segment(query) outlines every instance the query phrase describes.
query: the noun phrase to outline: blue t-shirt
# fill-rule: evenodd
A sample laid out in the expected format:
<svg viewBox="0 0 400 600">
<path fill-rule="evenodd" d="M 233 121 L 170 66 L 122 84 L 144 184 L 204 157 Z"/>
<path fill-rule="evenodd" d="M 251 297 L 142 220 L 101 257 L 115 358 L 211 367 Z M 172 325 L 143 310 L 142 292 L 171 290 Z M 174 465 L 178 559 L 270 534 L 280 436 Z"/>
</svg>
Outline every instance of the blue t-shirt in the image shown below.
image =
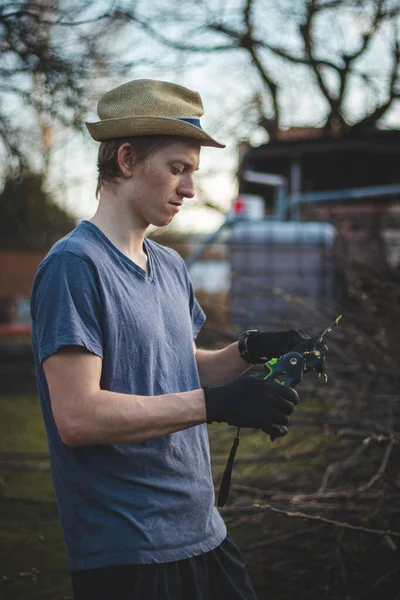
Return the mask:
<svg viewBox="0 0 400 600">
<path fill-rule="evenodd" d="M 201 387 L 192 343 L 206 318 L 197 302 L 183 261 L 177 253 L 150 240 L 144 241 L 149 265 L 149 275 L 117 249 L 94 224 L 85 221 L 54 246 L 39 267 L 34 280 L 31 299 L 32 337 L 40 399 L 47 433 L 54 486 L 66 543 L 69 568 L 75 570 L 96 568 L 108 565 L 166 562 L 184 559 L 211 550 L 221 543 L 226 535 L 225 524 L 215 507 L 206 425 L 200 425 L 142 443 L 69 447 L 62 442 L 53 417 L 42 361 L 65 345 L 79 345 L 102 358 L 101 388 L 115 392 L 147 396 L 195 390 Z"/>
</svg>

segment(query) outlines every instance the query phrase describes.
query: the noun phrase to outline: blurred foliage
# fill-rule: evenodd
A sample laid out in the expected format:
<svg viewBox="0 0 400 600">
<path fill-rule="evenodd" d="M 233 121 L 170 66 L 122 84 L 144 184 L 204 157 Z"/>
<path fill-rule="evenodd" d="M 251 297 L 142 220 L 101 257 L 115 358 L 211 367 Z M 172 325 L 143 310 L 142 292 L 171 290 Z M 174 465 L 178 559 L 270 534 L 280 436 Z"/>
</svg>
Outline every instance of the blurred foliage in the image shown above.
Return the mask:
<svg viewBox="0 0 400 600">
<path fill-rule="evenodd" d="M 27 171 L 18 176 L 11 175 L 6 179 L 3 191 L 0 195 L 0 249 L 15 250 L 48 250 L 55 241 L 73 229 L 76 224 L 75 219 L 67 212 L 54 202 L 50 195 L 44 188 L 43 175 Z"/>
<path fill-rule="evenodd" d="M 0 44 L 1 48 L 0 71 L 1 78 L 0 93 L 0 136 L 10 164 L 14 169 L 32 163 L 33 159 L 37 161 L 42 157 L 44 169 L 54 138 L 53 125 L 57 123 L 80 130 L 83 126 L 83 117 L 87 110 L 88 85 L 94 75 L 98 78 L 110 72 L 113 55 L 111 47 L 105 52 L 105 44 L 114 31 L 113 23 L 118 23 L 118 16 L 111 17 L 95 0 L 52 1 L 48 0 L 26 0 L 0 1 Z M 121 60 L 120 69 L 121 76 L 124 72 Z"/>
</svg>

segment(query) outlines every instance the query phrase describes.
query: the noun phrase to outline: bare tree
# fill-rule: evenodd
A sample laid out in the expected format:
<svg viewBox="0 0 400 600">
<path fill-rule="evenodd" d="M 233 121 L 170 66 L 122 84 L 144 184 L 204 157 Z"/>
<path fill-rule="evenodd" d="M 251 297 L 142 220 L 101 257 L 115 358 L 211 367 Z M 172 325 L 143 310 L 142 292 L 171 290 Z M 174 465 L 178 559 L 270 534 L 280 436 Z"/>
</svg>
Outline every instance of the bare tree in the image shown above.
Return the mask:
<svg viewBox="0 0 400 600">
<path fill-rule="evenodd" d="M 399 78 L 400 47 L 398 25 L 400 9 L 397 0 L 271 0 L 267 3 L 259 0 L 191 0 L 174 4 L 166 0 L 154 0 L 150 3 L 143 0 L 71 0 L 0 0 L 0 144 L 9 156 L 3 164 L 19 165 L 37 160 L 34 167 L 45 170 L 52 145 L 54 122 L 80 130 L 88 109 L 88 99 L 99 82 L 113 76 L 117 82 L 134 75 L 136 65 L 146 65 L 145 76 L 177 77 L 177 64 L 190 65 L 206 64 L 212 56 L 227 66 L 220 79 L 210 81 L 214 96 L 222 99 L 214 116 L 221 121 L 224 132 L 239 138 L 255 130 L 264 131 L 273 139 L 284 126 L 296 126 L 308 119 L 309 124 L 322 127 L 329 135 L 341 135 L 353 129 L 367 129 L 380 124 L 400 97 Z"/>
<path fill-rule="evenodd" d="M 115 59 L 111 50 L 106 50 L 107 42 L 117 30 L 123 28 L 124 24 L 120 19 L 118 11 L 111 1 L 108 8 L 99 9 L 98 3 L 93 0 L 74 0 L 70 2 L 62 0 L 19 0 L 13 1 L 1 0 L 0 5 L 0 48 L 1 52 L 0 69 L 0 138 L 10 157 L 21 166 L 28 162 L 29 138 L 32 134 L 33 121 L 45 159 L 51 145 L 52 125 L 57 122 L 77 129 L 81 128 L 84 115 L 87 109 L 85 92 L 94 75 L 98 77 L 106 74 L 112 69 Z M 123 61 L 118 62 L 119 73 L 123 74 L 125 68 Z"/>
<path fill-rule="evenodd" d="M 400 46 L 398 23 L 400 8 L 397 0 L 288 0 L 264 3 L 254 0 L 210 2 L 209 0 L 190 1 L 173 9 L 161 0 L 152 3 L 153 10 L 149 12 L 147 6 L 142 10 L 137 2 L 134 9 L 120 9 L 125 19 L 139 26 L 158 42 L 185 54 L 200 55 L 224 54 L 230 56 L 233 64 L 237 55 L 246 56 L 260 84 L 252 99 L 259 116 L 259 123 L 273 139 L 282 124 L 282 99 L 288 87 L 281 72 L 283 66 L 291 66 L 301 74 L 307 71 L 312 78 L 315 88 L 304 93 L 319 94 L 325 104 L 322 127 L 331 135 L 340 135 L 352 129 L 366 129 L 379 123 L 400 96 L 399 81 Z M 362 110 L 355 111 L 351 93 L 356 89 L 361 96 Z"/>
</svg>

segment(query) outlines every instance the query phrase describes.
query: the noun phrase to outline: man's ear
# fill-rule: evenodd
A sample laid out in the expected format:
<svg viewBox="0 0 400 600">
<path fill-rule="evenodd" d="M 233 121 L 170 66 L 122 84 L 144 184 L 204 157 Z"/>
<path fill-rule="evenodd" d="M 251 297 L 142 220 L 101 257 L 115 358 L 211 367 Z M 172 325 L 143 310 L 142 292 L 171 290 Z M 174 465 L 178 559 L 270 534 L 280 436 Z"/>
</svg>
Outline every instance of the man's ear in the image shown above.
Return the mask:
<svg viewBox="0 0 400 600">
<path fill-rule="evenodd" d="M 127 178 L 131 178 L 134 164 L 134 155 L 132 146 L 128 141 L 119 147 L 117 154 L 117 159 L 118 165 L 122 175 Z"/>
</svg>

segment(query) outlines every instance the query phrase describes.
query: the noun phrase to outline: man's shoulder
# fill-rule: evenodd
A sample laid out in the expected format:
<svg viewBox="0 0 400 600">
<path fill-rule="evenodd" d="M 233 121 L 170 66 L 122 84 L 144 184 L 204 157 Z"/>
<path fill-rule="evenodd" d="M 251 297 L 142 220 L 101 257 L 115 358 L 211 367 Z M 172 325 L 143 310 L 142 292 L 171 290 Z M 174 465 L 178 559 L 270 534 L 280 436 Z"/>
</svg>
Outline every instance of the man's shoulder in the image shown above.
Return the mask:
<svg viewBox="0 0 400 600">
<path fill-rule="evenodd" d="M 165 246 L 160 244 L 152 239 L 146 238 L 146 242 L 154 253 L 161 259 L 171 264 L 174 264 L 178 267 L 185 268 L 185 264 L 183 259 L 177 251 L 170 247 Z"/>
<path fill-rule="evenodd" d="M 61 259 L 67 256 L 75 256 L 90 262 L 94 262 L 99 253 L 99 243 L 96 234 L 97 233 L 90 228 L 90 223 L 84 221 L 79 224 L 70 232 L 65 236 L 56 242 L 49 251 L 43 262 L 46 262 L 55 257 Z"/>
<path fill-rule="evenodd" d="M 89 227 L 85 226 L 85 223 L 80 223 L 77 227 L 55 243 L 51 248 L 40 264 L 35 275 L 34 282 L 41 278 L 46 274 L 50 274 L 55 275 L 62 270 L 68 270 L 73 271 L 81 266 L 84 270 L 90 269 L 90 271 L 99 259 L 99 245 Z"/>
</svg>

